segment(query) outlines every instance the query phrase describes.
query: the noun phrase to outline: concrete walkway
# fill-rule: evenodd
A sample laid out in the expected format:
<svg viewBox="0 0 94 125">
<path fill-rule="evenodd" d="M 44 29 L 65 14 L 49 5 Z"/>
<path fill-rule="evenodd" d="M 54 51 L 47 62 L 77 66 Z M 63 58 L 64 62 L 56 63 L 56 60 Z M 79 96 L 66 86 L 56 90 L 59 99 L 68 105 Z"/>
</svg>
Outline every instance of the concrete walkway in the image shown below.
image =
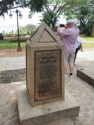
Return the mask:
<svg viewBox="0 0 94 125">
<path fill-rule="evenodd" d="M 25 59 L 26 61 L 25 56 L 21 56 L 23 57 L 6 57 L 2 58 L 4 57 L 0 58 L 0 71 L 10 70 L 17 69 L 25 68 L 26 66 L 26 64 Z"/>
<path fill-rule="evenodd" d="M 92 50 L 86 50 L 83 52 L 79 52 L 77 57 L 76 64 L 76 68 L 77 68 L 83 72 L 87 75 L 91 77 L 93 80 L 94 78 L 94 49 L 90 49 Z"/>
<path fill-rule="evenodd" d="M 92 49 L 85 49 L 83 52 L 81 51 L 78 52 L 76 63 L 78 63 L 88 61 L 94 61 L 94 48 Z"/>
<path fill-rule="evenodd" d="M 8 57 L 4 58 L 6 57 L 2 58 L 4 57 L 0 58 L 0 71 L 8 70 L 17 69 L 25 68 L 26 66 L 26 61 L 24 60 L 26 60 L 25 56 L 20 56 L 22 57 Z M 94 61 L 94 49 L 87 49 L 89 50 L 84 50 L 84 52 L 79 51 L 77 57 L 76 64 L 77 66 L 81 66 L 82 65 L 83 67 L 82 62 L 85 62 L 86 64 L 86 61 Z"/>
<path fill-rule="evenodd" d="M 85 43 L 94 44 L 94 42 L 92 41 L 88 41 L 82 38 L 82 42 Z"/>
<path fill-rule="evenodd" d="M 94 87 L 91 86 L 85 82 L 80 79 L 76 77 L 76 72 L 77 68 L 86 68 L 85 65 L 86 64 L 88 63 L 88 69 L 92 69 L 90 70 L 94 71 L 94 66 L 90 65 L 92 64 L 89 65 L 89 62 L 93 61 L 94 64 L 94 49 L 90 49 L 92 50 L 86 50 L 83 52 L 79 52 L 78 55 L 76 62 L 75 73 L 72 79 L 67 79 L 65 80 L 66 84 L 65 85 L 69 92 L 73 95 L 80 105 L 80 112 L 79 117 L 75 118 L 72 118 L 74 125 L 94 125 Z M 0 125 L 19 125 L 18 109 L 17 105 L 17 101 L 16 90 L 23 86 L 23 82 L 12 82 L 14 83 L 4 84 L 0 84 Z M 8 57 L 6 58 L 0 58 L 0 71 L 1 71 L 18 68 L 25 68 L 25 57 Z"/>
</svg>

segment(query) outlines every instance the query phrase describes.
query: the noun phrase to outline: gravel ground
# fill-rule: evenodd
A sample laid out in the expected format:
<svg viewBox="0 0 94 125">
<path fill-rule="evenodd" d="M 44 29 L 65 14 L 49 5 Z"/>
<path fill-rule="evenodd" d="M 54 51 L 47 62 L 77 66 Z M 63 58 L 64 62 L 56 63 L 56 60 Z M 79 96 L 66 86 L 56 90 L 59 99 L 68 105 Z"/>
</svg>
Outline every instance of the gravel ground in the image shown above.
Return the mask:
<svg viewBox="0 0 94 125">
<path fill-rule="evenodd" d="M 0 78 L 2 81 L 0 85 L 0 125 L 20 125 L 19 121 L 18 106 L 17 107 L 18 103 L 17 100 L 16 91 L 26 83 L 25 80 L 25 73 L 26 75 L 25 68 L 25 59 L 21 58 L 15 57 L 15 61 L 14 59 L 10 57 L 11 58 L 6 58 L 6 61 L 4 58 L 0 58 L 0 64 L 2 64 L 0 67 Z M 94 87 L 91 86 L 85 82 L 80 79 L 76 77 L 76 73 L 75 71 L 74 77 L 71 79 L 66 79 L 66 81 L 65 85 L 68 90 L 74 97 L 80 105 L 80 112 L 79 117 L 74 118 L 72 119 L 74 124 L 75 125 L 94 125 Z M 90 70 L 90 68 L 93 72 L 94 66 L 92 66 L 90 62 L 93 61 L 94 61 L 94 50 L 90 50 L 92 51 L 79 52 L 78 57 L 76 61 L 76 67 L 78 67 L 82 68 L 86 65 L 83 64 L 87 64 L 88 68 L 87 67 L 87 72 L 89 71 L 89 74 L 93 73 L 88 70 Z M 13 66 L 16 67 L 21 68 L 19 69 L 14 69 L 13 71 Z M 14 81 L 19 81 L 17 82 L 12 82 Z M 8 65 L 8 63 L 10 64 L 12 65 Z M 10 66 L 9 68 L 6 66 Z M 84 61 L 83 63 L 81 62 Z M 23 65 L 21 64 L 24 63 Z M 9 69 L 10 69 L 12 70 L 8 70 Z M 21 81 L 23 82 L 18 82 Z M 23 67 L 24 65 L 24 69 Z M 2 67 L 2 71 L 1 69 Z M 74 70 L 76 71 L 76 69 Z M 21 62 L 23 63 L 20 63 Z M 4 68 L 5 67 L 7 68 Z M 4 84 L 5 83 L 7 84 Z"/>
<path fill-rule="evenodd" d="M 0 83 L 9 83 L 13 82 L 22 81 L 26 79 L 26 69 L 25 58 L 24 54 L 25 56 L 25 51 L 22 51 L 21 53 L 11 49 L 12 50 L 8 50 L 4 51 L 6 52 L 6 58 L 5 58 L 1 56 L 0 57 L 1 57 L 0 60 Z M 93 63 L 94 59 L 94 49 L 90 49 L 89 51 L 80 52 L 80 50 L 77 56 L 76 65 L 77 68 L 84 69 L 85 72 L 89 74 L 93 77 L 94 77 L 94 67 L 93 69 L 94 65 Z M 15 53 L 16 57 L 8 57 L 9 55 L 10 52 L 10 55 L 14 55 Z M 0 50 L 1 53 L 2 51 L 5 52 L 2 50 Z M 18 55 L 23 55 L 21 56 Z M 88 67 L 89 65 L 89 69 Z"/>
<path fill-rule="evenodd" d="M 72 120 L 74 124 L 75 125 L 94 125 L 94 87 L 91 86 L 86 83 L 80 79 L 76 77 L 76 75 L 74 75 L 74 77 L 71 79 L 66 79 L 66 81 L 65 85 L 68 90 L 74 97 L 80 105 L 80 112 L 79 117 L 73 118 Z M 23 81 L 21 82 L 13 82 L 9 84 L 0 84 L 0 125 L 20 125 L 19 120 L 18 104 L 17 100 L 16 91 L 26 83 L 25 80 L 23 83 Z"/>
<path fill-rule="evenodd" d="M 25 48 L 21 49 L 23 50 L 19 52 L 17 52 L 17 48 L 13 49 L 0 49 L 0 57 L 12 57 L 16 56 L 17 57 L 21 56 L 25 56 L 26 52 Z"/>
<path fill-rule="evenodd" d="M 9 83 L 13 82 L 22 81 L 26 79 L 26 69 L 25 68 L 23 69 L 10 70 L 2 71 L 0 73 L 0 83 Z"/>
</svg>

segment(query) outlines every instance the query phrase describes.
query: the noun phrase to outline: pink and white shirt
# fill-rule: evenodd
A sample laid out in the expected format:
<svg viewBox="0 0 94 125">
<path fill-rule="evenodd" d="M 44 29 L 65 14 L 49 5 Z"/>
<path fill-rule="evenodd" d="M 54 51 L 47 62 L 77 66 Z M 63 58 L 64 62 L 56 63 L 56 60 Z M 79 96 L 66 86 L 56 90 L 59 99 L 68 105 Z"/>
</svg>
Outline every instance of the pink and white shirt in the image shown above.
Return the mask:
<svg viewBox="0 0 94 125">
<path fill-rule="evenodd" d="M 70 54 L 75 53 L 76 47 L 76 42 L 77 38 L 79 35 L 79 29 L 76 27 L 72 27 L 61 31 L 61 29 L 59 33 L 60 35 L 60 39 L 61 37 L 63 44 L 64 42 L 64 49 L 66 53 Z"/>
</svg>

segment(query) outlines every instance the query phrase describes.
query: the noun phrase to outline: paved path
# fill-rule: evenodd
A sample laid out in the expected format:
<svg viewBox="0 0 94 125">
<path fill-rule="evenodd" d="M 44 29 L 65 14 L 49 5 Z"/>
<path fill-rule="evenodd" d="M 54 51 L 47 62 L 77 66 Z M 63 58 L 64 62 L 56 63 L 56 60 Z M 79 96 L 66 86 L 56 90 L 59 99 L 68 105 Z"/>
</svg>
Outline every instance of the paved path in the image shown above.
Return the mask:
<svg viewBox="0 0 94 125">
<path fill-rule="evenodd" d="M 94 61 L 94 49 L 85 49 L 83 52 L 81 51 L 78 52 L 77 58 L 76 62 L 78 63 L 81 62 L 90 61 Z"/>
<path fill-rule="evenodd" d="M 85 43 L 94 44 L 94 42 L 93 41 L 89 41 L 82 38 L 82 42 Z"/>
<path fill-rule="evenodd" d="M 94 88 L 91 86 L 87 84 L 75 76 L 74 77 L 73 79 L 66 79 L 66 84 L 65 84 L 70 93 L 73 95 L 80 105 L 80 112 L 79 117 L 75 118 L 72 119 L 74 123 L 74 125 L 94 125 Z M 19 124 L 18 111 L 17 103 L 16 90 L 19 89 L 23 84 L 23 82 L 13 82 L 15 83 L 5 84 L 1 84 L 0 87 L 0 125 L 21 125 Z"/>
<path fill-rule="evenodd" d="M 6 57 L 2 58 L 4 57 L 0 58 L 0 71 L 10 70 L 17 69 L 25 68 L 26 67 L 25 64 L 26 66 L 25 61 L 25 56 L 21 56 L 23 57 Z"/>
<path fill-rule="evenodd" d="M 84 50 L 84 52 L 79 51 L 77 57 L 76 63 L 76 67 L 82 70 L 89 76 L 92 76 L 90 77 L 94 79 L 94 49 L 90 49 L 92 50 Z"/>
<path fill-rule="evenodd" d="M 76 66 L 75 68 L 75 73 L 73 78 L 71 79 L 67 79 L 65 80 L 66 82 L 65 86 L 69 91 L 75 98 L 77 100 L 81 107 L 80 108 L 80 112 L 79 117 L 75 118 L 72 119 L 74 124 L 75 125 L 94 125 L 94 87 L 91 86 L 86 83 L 80 79 L 76 77 Z M 23 83 L 24 82 L 13 82 L 15 83 L 4 84 L 0 84 L 0 125 L 21 125 L 19 124 L 18 111 L 17 103 L 16 90 L 21 87 L 22 87 Z M 21 68 L 25 67 L 25 57 L 18 57 L 12 58 L 9 57 L 5 58 L 0 58 L 0 70 L 6 70 L 16 68 Z M 89 61 L 93 61 L 94 63 L 94 49 L 83 52 L 79 52 L 78 55 L 76 62 L 77 67 L 82 66 L 82 65 L 85 66 L 84 64 L 88 62 L 89 64 Z M 91 68 L 91 70 L 94 70 L 94 67 L 88 64 L 88 68 L 92 67 Z M 2 66 L 1 64 L 2 62 Z"/>
<path fill-rule="evenodd" d="M 6 57 L 2 58 L 4 57 L 0 58 L 0 71 L 8 70 L 17 69 L 25 68 L 26 67 L 25 56 L 20 56 L 22 57 L 8 57 L 4 58 Z M 94 49 L 87 49 L 89 50 L 84 50 L 84 52 L 79 51 L 77 57 L 76 64 L 79 65 L 83 63 L 81 62 L 94 61 Z"/>
</svg>

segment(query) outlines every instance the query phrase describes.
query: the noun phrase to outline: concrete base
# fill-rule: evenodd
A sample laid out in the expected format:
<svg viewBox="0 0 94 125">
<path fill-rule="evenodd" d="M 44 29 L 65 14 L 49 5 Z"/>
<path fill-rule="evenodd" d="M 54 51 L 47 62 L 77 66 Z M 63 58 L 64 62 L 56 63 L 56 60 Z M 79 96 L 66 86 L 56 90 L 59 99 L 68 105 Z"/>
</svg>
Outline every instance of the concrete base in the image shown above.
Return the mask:
<svg viewBox="0 0 94 125">
<path fill-rule="evenodd" d="M 64 118 L 56 120 L 55 120 L 49 123 L 43 124 L 44 125 L 73 125 L 73 123 L 70 118 Z"/>
<path fill-rule="evenodd" d="M 19 117 L 20 121 L 20 125 L 43 125 L 41 124 L 48 125 L 61 125 L 62 121 L 63 119 L 61 118 L 67 117 L 74 117 L 79 115 L 79 111 L 80 107 L 78 103 L 76 101 L 66 89 L 65 94 L 65 100 L 57 101 L 52 103 L 40 105 L 39 106 L 31 107 L 31 104 L 30 106 L 29 101 L 27 91 L 25 86 L 23 86 L 17 93 L 18 103 Z M 62 124 L 65 125 L 73 125 L 71 124 L 67 124 L 67 122 L 66 120 L 66 124 Z M 57 122 L 54 120 L 58 120 L 58 124 L 54 124 Z M 61 123 L 59 123 L 60 121 Z M 61 122 L 60 120 L 61 119 Z"/>
<path fill-rule="evenodd" d="M 21 47 L 17 47 L 17 51 L 19 52 L 23 50 L 22 49 Z"/>
<path fill-rule="evenodd" d="M 93 86 L 94 86 L 94 77 L 93 79 L 92 75 L 88 74 L 88 73 L 85 69 L 83 70 L 78 69 L 77 72 L 77 77 L 81 78 L 83 80 L 89 84 Z"/>
</svg>

